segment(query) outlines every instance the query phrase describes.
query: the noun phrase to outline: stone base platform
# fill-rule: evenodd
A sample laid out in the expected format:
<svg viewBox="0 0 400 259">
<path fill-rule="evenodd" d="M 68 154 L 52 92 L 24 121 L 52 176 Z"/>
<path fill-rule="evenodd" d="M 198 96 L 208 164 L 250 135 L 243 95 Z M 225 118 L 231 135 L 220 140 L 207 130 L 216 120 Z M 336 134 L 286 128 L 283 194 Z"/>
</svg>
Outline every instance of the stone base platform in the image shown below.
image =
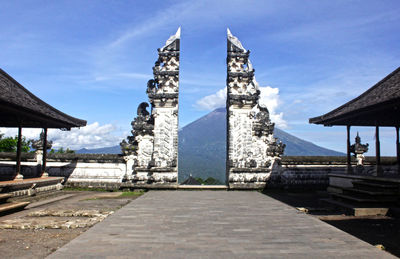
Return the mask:
<svg viewBox="0 0 400 259">
<path fill-rule="evenodd" d="M 264 182 L 256 182 L 252 183 L 229 183 L 229 189 L 242 190 L 261 190 L 265 188 L 267 184 Z"/>
<path fill-rule="evenodd" d="M 44 178 L 31 178 L 19 180 L 7 181 L 0 181 L 0 193 L 10 193 L 13 197 L 20 196 L 26 196 L 24 195 L 31 196 L 37 194 L 35 193 L 54 191 L 61 190 L 63 187 L 61 183 L 64 181 L 64 177 L 48 177 Z"/>
<path fill-rule="evenodd" d="M 327 189 L 331 197 L 322 201 L 334 207 L 343 209 L 346 213 L 357 216 L 367 216 L 384 215 L 389 214 L 391 210 L 400 208 L 400 178 L 380 177 L 363 175 L 343 174 L 329 174 L 329 186 Z"/>
</svg>

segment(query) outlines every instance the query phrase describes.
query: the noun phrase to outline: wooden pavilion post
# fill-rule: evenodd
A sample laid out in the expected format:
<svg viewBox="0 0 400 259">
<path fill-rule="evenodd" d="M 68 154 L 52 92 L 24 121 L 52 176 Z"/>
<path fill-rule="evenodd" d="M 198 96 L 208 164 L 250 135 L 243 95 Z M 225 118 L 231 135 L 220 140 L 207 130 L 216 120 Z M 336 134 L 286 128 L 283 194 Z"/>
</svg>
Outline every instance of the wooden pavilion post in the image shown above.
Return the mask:
<svg viewBox="0 0 400 259">
<path fill-rule="evenodd" d="M 398 174 L 400 174 L 400 149 L 399 132 L 399 126 L 396 126 L 396 146 L 397 162 L 398 170 Z"/>
<path fill-rule="evenodd" d="M 376 174 L 377 176 L 381 176 L 382 174 L 381 161 L 380 148 L 379 131 L 379 126 L 376 126 L 376 135 L 375 133 L 376 141 Z"/>
<path fill-rule="evenodd" d="M 18 127 L 18 140 L 17 144 L 16 161 L 16 175 L 14 179 L 15 180 L 21 180 L 23 179 L 23 175 L 19 172 L 21 172 L 21 153 L 22 135 L 22 126 Z"/>
<path fill-rule="evenodd" d="M 46 173 L 46 169 L 47 155 L 47 128 L 44 128 L 44 134 L 43 145 L 43 149 L 42 166 L 42 172 L 41 177 L 48 177 L 48 173 Z"/>
<path fill-rule="evenodd" d="M 350 145 L 350 127 L 352 126 L 348 125 L 346 126 L 347 132 L 347 171 L 345 171 L 349 174 L 353 172 L 352 169 L 351 162 Z"/>
</svg>

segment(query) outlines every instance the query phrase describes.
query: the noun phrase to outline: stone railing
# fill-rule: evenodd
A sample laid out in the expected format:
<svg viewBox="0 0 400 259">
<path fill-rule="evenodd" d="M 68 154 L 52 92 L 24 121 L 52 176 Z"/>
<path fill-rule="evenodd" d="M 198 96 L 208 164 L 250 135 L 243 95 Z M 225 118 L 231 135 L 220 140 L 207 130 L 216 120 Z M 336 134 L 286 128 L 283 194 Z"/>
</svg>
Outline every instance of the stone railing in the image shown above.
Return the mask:
<svg viewBox="0 0 400 259">
<path fill-rule="evenodd" d="M 282 168 L 280 172 L 272 174 L 269 180 L 269 187 L 292 189 L 326 189 L 329 184 L 329 179 L 328 174 L 330 173 L 345 174 L 347 167 L 347 158 L 344 156 L 284 156 L 282 159 Z M 376 172 L 376 162 L 375 157 L 366 157 L 364 161 L 364 166 L 358 168 L 356 159 L 352 157 L 353 174 L 372 175 Z M 392 175 L 397 173 L 396 157 L 382 157 L 381 162 L 384 175 Z"/>
<path fill-rule="evenodd" d="M 129 179 L 132 173 L 132 161 L 122 155 L 108 154 L 48 154 L 47 165 L 47 171 L 50 176 L 60 176 L 66 178 L 66 184 L 72 186 L 89 186 L 115 189 L 120 187 L 122 183 Z M 281 161 L 282 165 L 278 171 L 272 173 L 267 185 L 270 188 L 303 189 L 324 189 L 329 185 L 328 173 L 337 173 L 342 174 L 346 173 L 346 157 L 301 156 L 284 156 Z M 22 153 L 21 171 L 25 178 L 31 178 L 40 176 L 41 170 L 41 161 L 36 153 Z M 13 178 L 15 173 L 15 153 L 0 153 L 0 180 L 9 180 Z M 356 167 L 356 159 L 351 160 L 355 174 L 372 175 L 375 171 L 375 157 L 366 157 L 365 164 L 361 169 Z M 382 157 L 381 160 L 383 170 L 385 175 L 397 174 L 397 166 L 395 157 Z"/>
</svg>

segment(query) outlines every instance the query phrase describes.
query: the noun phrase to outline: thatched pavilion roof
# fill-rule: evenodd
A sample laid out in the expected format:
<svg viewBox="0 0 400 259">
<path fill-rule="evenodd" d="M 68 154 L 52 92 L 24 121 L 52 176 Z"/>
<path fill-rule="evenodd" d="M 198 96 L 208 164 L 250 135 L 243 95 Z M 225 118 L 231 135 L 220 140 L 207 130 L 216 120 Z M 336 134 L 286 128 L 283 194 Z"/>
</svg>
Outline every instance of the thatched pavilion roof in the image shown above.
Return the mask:
<svg viewBox="0 0 400 259">
<path fill-rule="evenodd" d="M 87 122 L 70 116 L 56 109 L 35 96 L 0 68 L 0 126 L 5 127 L 18 127 L 41 128 L 54 128 L 69 129 L 73 127 L 78 127 L 85 126 Z"/>
<path fill-rule="evenodd" d="M 400 126 L 400 67 L 399 67 L 361 95 L 354 99 L 328 113 L 318 117 L 310 118 L 308 122 L 316 124 L 322 124 L 325 126 L 342 125 L 365 126 Z"/>
</svg>

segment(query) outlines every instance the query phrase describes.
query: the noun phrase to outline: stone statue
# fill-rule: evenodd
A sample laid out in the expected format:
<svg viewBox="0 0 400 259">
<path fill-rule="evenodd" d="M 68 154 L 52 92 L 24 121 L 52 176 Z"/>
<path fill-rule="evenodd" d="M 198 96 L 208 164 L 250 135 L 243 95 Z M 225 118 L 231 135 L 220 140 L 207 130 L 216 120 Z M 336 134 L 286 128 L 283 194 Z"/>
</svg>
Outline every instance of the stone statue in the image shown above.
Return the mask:
<svg viewBox="0 0 400 259">
<path fill-rule="evenodd" d="M 350 152 L 353 153 L 357 160 L 357 166 L 362 166 L 365 158 L 363 154 L 367 152 L 368 152 L 369 144 L 367 143 L 365 144 L 361 144 L 361 137 L 360 139 L 359 134 L 357 131 L 357 135 L 355 139 L 355 144 L 351 145 L 350 148 Z"/>
<path fill-rule="evenodd" d="M 32 143 L 32 147 L 37 150 L 43 150 L 44 142 L 44 131 L 42 131 L 38 140 L 33 140 Z M 46 150 L 51 149 L 52 147 L 52 141 L 47 140 Z"/>
</svg>

